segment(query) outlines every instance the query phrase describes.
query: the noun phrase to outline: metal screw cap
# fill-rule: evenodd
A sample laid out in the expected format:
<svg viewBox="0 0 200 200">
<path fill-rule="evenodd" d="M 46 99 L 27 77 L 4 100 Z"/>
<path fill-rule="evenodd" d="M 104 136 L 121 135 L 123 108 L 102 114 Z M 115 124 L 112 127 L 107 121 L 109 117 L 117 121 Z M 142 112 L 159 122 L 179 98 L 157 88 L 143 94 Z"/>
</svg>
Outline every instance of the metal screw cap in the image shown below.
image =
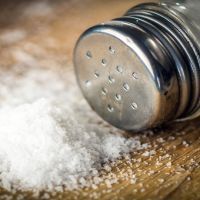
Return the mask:
<svg viewBox="0 0 200 200">
<path fill-rule="evenodd" d="M 116 127 L 127 130 L 139 130 L 153 127 L 167 120 L 174 119 L 179 99 L 179 90 L 176 73 L 173 67 L 173 62 L 163 45 L 152 35 L 148 33 L 135 24 L 131 24 L 127 22 L 117 21 L 112 21 L 105 24 L 101 24 L 93 27 L 88 30 L 82 35 L 78 41 L 74 51 L 74 62 L 77 79 L 81 89 L 85 97 L 93 109 L 104 119 Z"/>
</svg>

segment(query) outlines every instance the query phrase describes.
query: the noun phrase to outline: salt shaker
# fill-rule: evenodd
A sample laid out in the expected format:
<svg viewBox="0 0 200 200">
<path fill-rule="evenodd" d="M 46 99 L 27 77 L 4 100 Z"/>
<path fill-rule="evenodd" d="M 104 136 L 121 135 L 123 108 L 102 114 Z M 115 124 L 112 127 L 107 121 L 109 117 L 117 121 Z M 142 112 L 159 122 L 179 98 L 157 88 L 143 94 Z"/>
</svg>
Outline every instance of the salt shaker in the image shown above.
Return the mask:
<svg viewBox="0 0 200 200">
<path fill-rule="evenodd" d="M 82 34 L 77 43 L 74 52 L 74 63 L 77 80 L 84 96 L 94 110 L 105 120 L 111 124 L 121 129 L 135 131 L 147 129 L 172 121 L 180 121 L 189 120 L 200 116 L 200 27 L 200 0 L 180 0 L 178 1 L 166 0 L 156 3 L 151 3 L 140 4 L 127 11 L 123 16 L 104 23 L 99 24 L 88 29 Z"/>
</svg>

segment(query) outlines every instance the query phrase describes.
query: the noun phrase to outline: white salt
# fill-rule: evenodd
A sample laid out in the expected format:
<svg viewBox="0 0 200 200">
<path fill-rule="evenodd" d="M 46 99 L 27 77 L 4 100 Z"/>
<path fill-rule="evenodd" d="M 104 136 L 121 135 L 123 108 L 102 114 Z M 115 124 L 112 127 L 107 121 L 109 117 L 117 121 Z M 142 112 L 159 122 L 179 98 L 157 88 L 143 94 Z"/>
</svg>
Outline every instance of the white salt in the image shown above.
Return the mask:
<svg viewBox="0 0 200 200">
<path fill-rule="evenodd" d="M 115 129 L 108 126 L 97 117 L 91 110 L 84 100 L 76 86 L 72 72 L 57 72 L 52 70 L 32 68 L 27 68 L 23 73 L 18 71 L 14 72 L 1 72 L 0 75 L 0 172 L 0 186 L 11 191 L 11 186 L 16 189 L 27 190 L 62 190 L 62 186 L 68 189 L 74 189 L 81 187 L 88 186 L 87 180 L 91 175 L 93 170 L 95 178 L 95 183 L 102 182 L 98 178 L 99 170 L 103 169 L 103 163 L 105 164 L 106 171 L 110 171 L 109 162 L 114 161 L 118 158 L 136 149 L 142 149 L 139 137 L 126 138 L 121 131 Z M 110 187 L 112 181 L 106 180 L 106 185 Z"/>
<path fill-rule="evenodd" d="M 20 29 L 13 29 L 15 30 L 10 29 L 4 32 L 0 35 L 0 40 L 1 44 L 12 44 L 17 42 L 23 40 L 26 36 L 27 35 L 25 31 Z"/>
<path fill-rule="evenodd" d="M 155 155 L 156 151 L 155 153 L 155 150 L 151 150 L 149 151 L 145 151 L 142 155 L 142 156 L 147 157 L 154 155 Z"/>
<path fill-rule="evenodd" d="M 25 9 L 24 12 L 25 16 L 39 16 L 39 17 L 48 15 L 52 13 L 53 9 L 52 5 L 46 1 L 36 2 L 38 1 L 34 2 L 34 1 L 28 5 Z"/>
</svg>

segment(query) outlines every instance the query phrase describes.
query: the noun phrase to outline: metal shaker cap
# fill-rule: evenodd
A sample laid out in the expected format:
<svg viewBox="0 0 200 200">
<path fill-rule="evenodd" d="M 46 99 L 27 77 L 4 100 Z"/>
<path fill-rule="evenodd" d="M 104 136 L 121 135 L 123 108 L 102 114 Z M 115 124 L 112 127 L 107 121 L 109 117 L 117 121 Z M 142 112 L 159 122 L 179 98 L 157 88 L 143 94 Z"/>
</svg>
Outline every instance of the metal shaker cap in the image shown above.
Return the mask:
<svg viewBox="0 0 200 200">
<path fill-rule="evenodd" d="M 105 120 L 111 124 L 121 129 L 128 130 L 141 130 L 153 127 L 168 120 L 175 118 L 179 96 L 179 91 L 177 77 L 173 65 L 174 64 L 165 48 L 155 37 L 135 24 L 131 24 L 127 22 L 117 21 L 117 20 L 95 26 L 89 29 L 82 35 L 78 41 L 74 51 L 74 63 L 77 79 L 84 96 L 94 110 Z"/>
</svg>

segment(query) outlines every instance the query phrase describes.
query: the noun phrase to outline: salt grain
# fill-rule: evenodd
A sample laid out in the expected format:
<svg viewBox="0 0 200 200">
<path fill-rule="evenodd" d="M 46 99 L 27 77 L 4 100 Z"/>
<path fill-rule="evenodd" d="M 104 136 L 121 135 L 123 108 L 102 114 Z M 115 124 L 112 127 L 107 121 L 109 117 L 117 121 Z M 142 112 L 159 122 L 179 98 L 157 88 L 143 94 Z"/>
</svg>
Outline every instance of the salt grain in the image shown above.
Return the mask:
<svg viewBox="0 0 200 200">
<path fill-rule="evenodd" d="M 142 156 L 147 157 L 154 155 L 155 155 L 156 151 L 155 153 L 155 150 L 151 150 L 149 151 L 145 151 L 142 155 Z"/>
<path fill-rule="evenodd" d="M 162 179 L 158 179 L 159 182 L 162 183 L 165 181 L 165 180 L 161 178 Z"/>
<path fill-rule="evenodd" d="M 166 166 L 170 168 L 171 168 L 172 164 L 173 163 L 169 162 L 165 164 L 167 165 Z"/>
<path fill-rule="evenodd" d="M 190 146 L 189 145 L 186 141 L 183 141 L 182 144 L 186 147 Z"/>
<path fill-rule="evenodd" d="M 158 137 L 157 142 L 162 143 L 166 142 L 165 141 L 163 138 L 159 138 Z"/>
</svg>

